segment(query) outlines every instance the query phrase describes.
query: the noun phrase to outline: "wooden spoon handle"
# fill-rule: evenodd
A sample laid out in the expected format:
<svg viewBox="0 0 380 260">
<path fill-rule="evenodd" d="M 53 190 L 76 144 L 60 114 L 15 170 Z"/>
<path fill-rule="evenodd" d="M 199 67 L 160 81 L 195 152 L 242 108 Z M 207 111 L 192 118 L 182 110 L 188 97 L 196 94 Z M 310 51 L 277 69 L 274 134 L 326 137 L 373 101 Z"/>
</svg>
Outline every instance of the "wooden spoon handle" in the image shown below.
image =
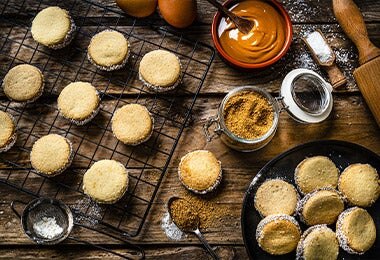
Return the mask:
<svg viewBox="0 0 380 260">
<path fill-rule="evenodd" d="M 346 78 L 340 69 L 334 61 L 333 65 L 325 67 L 329 77 L 331 85 L 332 85 L 334 89 L 337 89 L 341 87 L 347 83 L 347 79 Z"/>
<path fill-rule="evenodd" d="M 355 3 L 351 0 L 333 0 L 333 10 L 335 14 L 336 18 L 343 29 L 348 36 L 354 43 L 358 49 L 359 53 L 359 61 L 361 65 L 371 60 L 380 55 L 380 49 L 373 45 L 369 39 L 368 34 L 364 20 L 362 15 L 359 9 Z"/>
</svg>

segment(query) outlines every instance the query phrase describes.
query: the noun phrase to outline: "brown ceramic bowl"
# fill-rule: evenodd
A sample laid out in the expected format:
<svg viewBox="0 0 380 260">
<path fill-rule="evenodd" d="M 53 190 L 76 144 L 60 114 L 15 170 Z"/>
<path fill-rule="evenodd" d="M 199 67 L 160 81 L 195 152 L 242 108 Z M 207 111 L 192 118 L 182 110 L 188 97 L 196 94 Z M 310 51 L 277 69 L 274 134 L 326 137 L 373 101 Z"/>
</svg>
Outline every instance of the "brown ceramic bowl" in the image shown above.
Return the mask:
<svg viewBox="0 0 380 260">
<path fill-rule="evenodd" d="M 286 36 L 284 45 L 280 52 L 274 57 L 264 62 L 260 63 L 248 63 L 242 62 L 236 59 L 225 52 L 221 45 L 219 41 L 218 30 L 222 15 L 218 10 L 213 19 L 212 27 L 211 31 L 214 44 L 217 50 L 220 55 L 227 63 L 236 68 L 247 70 L 258 69 L 262 69 L 271 66 L 279 60 L 286 54 L 290 47 L 292 40 L 293 34 L 293 30 L 291 20 L 287 12 L 281 4 L 275 0 L 267 0 L 267 2 L 273 6 L 282 16 L 284 18 L 286 30 Z M 227 0 L 223 5 L 229 8 L 241 0 Z"/>
</svg>

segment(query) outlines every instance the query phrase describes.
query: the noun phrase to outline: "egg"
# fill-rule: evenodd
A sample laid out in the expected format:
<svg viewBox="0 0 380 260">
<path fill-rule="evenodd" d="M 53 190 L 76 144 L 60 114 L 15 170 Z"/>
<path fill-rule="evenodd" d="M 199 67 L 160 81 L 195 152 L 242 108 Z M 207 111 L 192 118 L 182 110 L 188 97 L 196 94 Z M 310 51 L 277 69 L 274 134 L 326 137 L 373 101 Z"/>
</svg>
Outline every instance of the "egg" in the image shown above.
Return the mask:
<svg viewBox="0 0 380 260">
<path fill-rule="evenodd" d="M 197 5 L 196 0 L 158 0 L 158 4 L 161 15 L 165 20 L 166 22 L 175 27 L 180 28 L 184 28 L 190 26 L 194 21 L 196 17 L 197 13 Z"/>
<path fill-rule="evenodd" d="M 126 13 L 131 16 L 137 17 L 139 18 L 146 17 L 152 14 L 155 10 L 157 6 L 157 0 L 116 0 L 117 5 Z"/>
</svg>

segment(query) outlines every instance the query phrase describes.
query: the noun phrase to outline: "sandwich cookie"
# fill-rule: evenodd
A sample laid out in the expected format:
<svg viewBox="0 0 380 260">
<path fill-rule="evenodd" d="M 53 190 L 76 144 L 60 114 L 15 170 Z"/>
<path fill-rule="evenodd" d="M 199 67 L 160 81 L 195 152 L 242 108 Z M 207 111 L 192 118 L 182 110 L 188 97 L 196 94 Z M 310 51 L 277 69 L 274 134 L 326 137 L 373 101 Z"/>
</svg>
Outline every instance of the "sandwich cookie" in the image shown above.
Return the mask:
<svg viewBox="0 0 380 260">
<path fill-rule="evenodd" d="M 49 134 L 37 140 L 33 145 L 32 150 L 30 156 L 30 161 L 32 166 L 36 171 L 49 177 L 55 176 L 61 173 L 68 168 L 71 164 L 73 157 L 72 144 L 70 140 L 66 138 L 56 134 Z"/>
<path fill-rule="evenodd" d="M 344 209 L 344 200 L 342 196 L 339 192 L 334 189 L 330 188 L 322 188 L 306 195 L 303 199 L 299 201 L 297 208 L 297 212 L 301 220 L 306 224 L 310 226 L 320 224 L 325 224 L 329 225 L 335 223 L 339 215 Z"/>
<path fill-rule="evenodd" d="M 16 131 L 16 124 L 14 119 L 12 115 L 10 115 L 10 114 L 0 110 L 0 153 L 5 152 L 11 149 L 15 143 L 17 138 Z"/>
<path fill-rule="evenodd" d="M 263 217 L 274 214 L 282 214 L 293 215 L 296 210 L 299 196 L 294 186 L 285 181 L 278 179 L 272 179 L 264 182 L 258 189 L 255 195 L 254 201 L 254 205 L 256 209 L 260 214 Z"/>
<path fill-rule="evenodd" d="M 349 166 L 344 170 L 339 179 L 338 188 L 339 190 L 351 205 L 354 205 L 362 207 L 369 207 L 374 204 L 380 195 L 380 183 L 379 176 L 375 168 L 368 164 L 354 164 Z"/>
<path fill-rule="evenodd" d="M 124 36 L 124 35 L 116 31 L 112 30 L 105 30 L 92 37 L 91 41 L 88 47 L 88 51 L 87 56 L 90 62 L 98 68 L 102 70 L 109 71 L 113 71 L 124 67 L 128 59 L 130 53 L 128 40 Z"/>
<path fill-rule="evenodd" d="M 34 40 L 43 45 L 50 48 L 55 49 L 60 49 L 66 47 L 72 41 L 74 33 L 76 29 L 73 19 L 70 17 L 69 12 L 57 6 L 51 6 L 40 11 L 32 21 L 31 32 Z"/>
<path fill-rule="evenodd" d="M 351 254 L 355 254 L 362 255 L 372 247 L 375 242 L 376 238 L 376 226 L 370 214 L 366 210 L 357 207 L 353 207 L 346 210 L 339 216 L 336 226 L 336 231 L 340 246 L 347 252 Z"/>
<path fill-rule="evenodd" d="M 164 50 L 156 50 L 145 54 L 140 63 L 139 68 L 139 77 L 143 84 L 148 87 L 155 91 L 159 92 L 163 92 L 167 91 L 172 90 L 178 86 L 180 82 L 181 70 L 181 66 L 180 59 L 174 54 L 168 51 Z"/>
<path fill-rule="evenodd" d="M 295 174 L 295 181 L 298 188 L 300 192 L 304 195 L 313 191 L 317 189 L 328 187 L 333 188 L 337 187 L 339 175 L 339 171 L 336 166 L 328 157 L 320 156 L 314 156 L 316 157 L 311 157 L 304 160 L 296 167 Z"/>
<path fill-rule="evenodd" d="M 261 248 L 268 253 L 274 255 L 282 255 L 287 254 L 295 250 L 300 239 L 301 235 L 301 230 L 299 225 L 295 218 L 288 215 L 282 214 L 275 215 L 270 215 L 260 221 L 257 227 L 256 232 L 256 239 L 260 248 Z"/>
<path fill-rule="evenodd" d="M 220 184 L 222 177 L 222 173 L 221 162 L 217 160 L 214 154 L 209 151 L 205 150 L 198 150 L 189 153 L 182 157 L 178 168 L 178 174 L 180 182 L 189 190 L 195 193 L 200 194 L 205 194 L 214 190 Z"/>
<path fill-rule="evenodd" d="M 30 103 L 35 101 L 42 95 L 44 87 L 44 79 L 43 75 L 40 70 L 36 67 L 28 64 L 22 64 L 14 67 L 10 70 L 8 72 L 4 78 L 2 85 L 5 95 L 12 101 L 23 103 Z"/>
<path fill-rule="evenodd" d="M 61 115 L 67 119 L 68 119 L 77 125 L 83 125 L 87 123 L 93 119 L 98 113 L 100 108 L 100 99 L 97 90 L 90 83 L 86 82 L 74 82 L 65 87 L 61 92 L 58 98 L 58 109 Z"/>
<path fill-rule="evenodd" d="M 93 164 L 86 172 L 83 177 L 83 189 L 84 193 L 91 197 L 95 201 L 99 203 L 109 204 L 113 204 L 123 197 L 128 187 L 129 179 L 129 175 L 127 170 L 122 164 L 117 161 L 113 160 L 102 160 Z"/>
<path fill-rule="evenodd" d="M 338 258 L 339 250 L 339 244 L 335 232 L 333 231 L 325 225 L 317 225 L 309 228 L 304 232 L 298 244 L 297 249 L 296 260 L 317 260 L 324 259 L 335 260 Z"/>
<path fill-rule="evenodd" d="M 112 123 L 112 129 L 113 133 L 117 139 L 127 145 L 135 146 L 145 142 L 149 140 L 152 135 L 154 128 L 154 120 L 146 107 L 139 104 L 128 104 L 118 109 L 114 114 L 111 121 Z"/>
</svg>

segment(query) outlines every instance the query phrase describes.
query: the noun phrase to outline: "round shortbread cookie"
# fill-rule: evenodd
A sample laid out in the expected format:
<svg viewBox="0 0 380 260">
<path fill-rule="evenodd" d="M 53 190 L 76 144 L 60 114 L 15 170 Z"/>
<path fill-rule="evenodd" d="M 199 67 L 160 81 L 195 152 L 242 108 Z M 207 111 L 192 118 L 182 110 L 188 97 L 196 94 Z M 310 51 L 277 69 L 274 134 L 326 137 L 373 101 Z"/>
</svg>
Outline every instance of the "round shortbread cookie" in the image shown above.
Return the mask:
<svg viewBox="0 0 380 260">
<path fill-rule="evenodd" d="M 44 78 L 41 72 L 37 67 L 27 64 L 22 64 L 16 66 L 9 70 L 4 79 L 2 86 L 5 94 L 10 100 L 18 102 L 33 102 L 39 98 L 42 95 L 44 86 Z"/>
<path fill-rule="evenodd" d="M 363 207 L 369 207 L 374 204 L 380 195 L 380 183 L 379 176 L 375 168 L 368 164 L 354 164 L 347 167 L 340 176 L 338 186 L 339 190 L 348 201 L 352 205 Z"/>
<path fill-rule="evenodd" d="M 181 64 L 179 58 L 174 54 L 168 51 L 162 50 L 156 50 L 145 54 L 140 63 L 139 70 L 139 76 L 140 78 L 146 86 L 152 88 L 153 90 L 161 92 L 171 90 L 173 89 L 179 84 L 181 72 Z"/>
<path fill-rule="evenodd" d="M 130 145 L 137 145 L 142 143 L 148 140 L 151 136 L 153 132 L 154 126 L 154 122 L 153 118 L 146 107 L 138 104 L 129 104 L 117 109 L 112 118 L 112 131 L 116 138 L 125 144 Z"/>
<path fill-rule="evenodd" d="M 278 179 L 272 179 L 266 181 L 260 186 L 256 192 L 254 200 L 254 206 L 261 216 L 265 217 L 269 215 L 276 214 L 283 214 L 292 215 L 295 213 L 299 196 L 294 186 L 285 181 Z"/>
<path fill-rule="evenodd" d="M 178 168 L 178 172 L 179 178 L 182 184 L 189 190 L 199 194 L 204 194 L 212 191 L 216 189 L 220 182 L 222 178 L 222 173 L 221 162 L 217 160 L 214 154 L 209 151 L 205 150 L 198 150 L 191 152 L 182 157 Z"/>
<path fill-rule="evenodd" d="M 0 153 L 8 151 L 14 144 L 16 140 L 16 125 L 14 120 L 12 116 L 9 114 L 5 112 L 0 110 Z"/>
<path fill-rule="evenodd" d="M 31 29 L 32 37 L 39 43 L 50 48 L 57 49 L 63 48 L 69 44 L 73 38 L 73 34 L 75 30 L 75 26 L 74 22 L 70 16 L 69 12 L 57 6 L 53 6 L 44 9 L 39 12 L 33 20 Z"/>
<path fill-rule="evenodd" d="M 256 239 L 259 245 L 262 249 L 270 254 L 275 255 L 283 255 L 291 252 L 295 250 L 300 239 L 301 235 L 301 230 L 299 225 L 295 218 L 288 215 L 282 214 L 275 215 L 270 215 L 260 221 L 257 227 L 256 232 Z"/>
<path fill-rule="evenodd" d="M 126 64 L 129 54 L 129 44 L 128 40 L 124 36 L 124 35 L 116 31 L 110 30 L 105 30 L 92 37 L 91 41 L 88 47 L 88 58 L 92 64 L 103 70 L 110 71 L 122 68 Z"/>
<path fill-rule="evenodd" d="M 120 163 L 114 160 L 102 160 L 93 164 L 86 172 L 83 177 L 83 191 L 94 200 L 99 203 L 111 204 L 117 202 L 125 193 L 128 187 L 129 179 L 129 175 L 127 169 Z"/>
<path fill-rule="evenodd" d="M 306 224 L 312 226 L 312 225 L 325 224 L 329 225 L 335 223 L 339 215 L 344 209 L 344 202 L 343 198 L 339 192 L 334 189 L 330 188 L 324 188 L 315 191 L 306 195 L 303 199 L 298 202 L 297 211 L 302 221 Z"/>
<path fill-rule="evenodd" d="M 327 227 L 327 225 L 317 225 L 309 228 L 304 232 L 298 244 L 297 248 L 297 252 L 296 259 L 299 260 L 303 259 L 306 260 L 329 259 L 334 260 L 338 259 L 339 249 L 339 245 L 338 240 L 334 231 Z"/>
<path fill-rule="evenodd" d="M 88 122 L 96 116 L 99 111 L 100 99 L 97 92 L 96 88 L 87 82 L 74 82 L 65 87 L 61 92 L 58 98 L 58 109 L 62 116 L 70 120 L 78 125 L 82 125 Z"/>
<path fill-rule="evenodd" d="M 336 166 L 328 157 L 320 156 L 314 156 L 316 157 L 311 157 L 304 160 L 296 167 L 295 174 L 295 181 L 297 186 L 299 190 L 302 194 L 306 194 L 318 189 L 327 187 L 336 188 L 338 183 L 339 171 Z"/>
<path fill-rule="evenodd" d="M 30 161 L 34 169 L 38 172 L 44 174 L 48 176 L 55 176 L 61 173 L 70 166 L 73 158 L 72 147 L 72 143 L 66 138 L 56 134 L 49 134 L 37 140 L 33 145 L 32 150 L 30 156 Z"/>
<path fill-rule="evenodd" d="M 336 224 L 336 231 L 339 242 L 341 247 L 347 252 L 353 254 L 363 254 L 367 251 L 374 245 L 376 238 L 376 226 L 374 221 L 369 213 L 365 210 L 357 207 L 353 207 L 348 209 L 341 213 Z"/>
</svg>

